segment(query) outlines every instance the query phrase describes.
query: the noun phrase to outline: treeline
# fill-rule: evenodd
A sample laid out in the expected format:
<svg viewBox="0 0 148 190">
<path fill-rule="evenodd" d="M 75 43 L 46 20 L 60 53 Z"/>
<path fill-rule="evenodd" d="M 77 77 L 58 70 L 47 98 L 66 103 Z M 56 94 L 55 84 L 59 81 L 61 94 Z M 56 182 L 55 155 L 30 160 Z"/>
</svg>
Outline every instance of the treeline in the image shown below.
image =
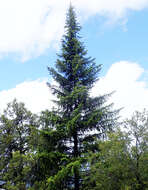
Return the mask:
<svg viewBox="0 0 148 190">
<path fill-rule="evenodd" d="M 0 116 L 0 180 L 3 184 L 3 188 L 10 190 L 91 190 L 144 190 L 148 189 L 148 113 L 145 109 L 143 112 L 135 112 L 131 118 L 121 123 L 118 122 L 118 114 L 119 110 L 113 111 L 111 105 L 107 105 L 107 100 L 111 94 L 95 97 L 90 97 L 90 90 L 98 79 L 101 66 L 96 64 L 94 59 L 87 56 L 87 52 L 83 44 L 80 40 L 79 32 L 81 28 L 77 21 L 74 9 L 70 5 L 67 15 L 65 30 L 65 34 L 62 39 L 61 54 L 58 55 L 55 68 L 48 67 L 49 74 L 53 77 L 57 85 L 47 84 L 57 98 L 55 102 L 58 105 L 51 111 L 47 110 L 43 111 L 37 116 L 26 109 L 24 103 L 19 103 L 15 100 L 11 102 Z"/>
<path fill-rule="evenodd" d="M 53 189 L 64 190 L 74 189 L 74 174 L 78 169 L 79 173 L 79 189 L 90 190 L 144 190 L 148 189 L 148 112 L 135 112 L 131 119 L 124 121 L 120 126 L 126 130 L 121 131 L 119 127 L 114 127 L 114 131 L 107 131 L 105 138 L 95 138 L 92 144 L 87 139 L 84 142 L 86 149 L 80 156 L 75 157 L 73 156 L 74 152 L 71 150 L 67 150 L 72 148 L 72 142 L 66 145 L 64 139 L 68 138 L 65 133 L 65 129 L 59 125 L 59 130 L 55 129 L 52 125 L 55 119 L 52 112 L 46 111 L 42 112 L 40 116 L 35 115 L 26 109 L 22 103 L 18 103 L 15 99 L 7 108 L 1 116 L 0 125 L 0 180 L 5 181 L 4 188 L 10 190 L 34 190 L 38 189 L 43 190 L 55 190 Z M 89 139 L 89 135 L 86 137 Z"/>
</svg>

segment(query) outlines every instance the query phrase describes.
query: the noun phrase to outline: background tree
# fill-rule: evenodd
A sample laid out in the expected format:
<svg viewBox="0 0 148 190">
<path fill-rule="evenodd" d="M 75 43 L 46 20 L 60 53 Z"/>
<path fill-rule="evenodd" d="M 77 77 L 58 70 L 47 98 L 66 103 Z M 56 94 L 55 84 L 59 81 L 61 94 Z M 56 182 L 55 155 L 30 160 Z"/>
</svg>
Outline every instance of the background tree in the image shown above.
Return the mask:
<svg viewBox="0 0 148 190">
<path fill-rule="evenodd" d="M 122 129 L 124 124 L 126 128 L 123 133 L 119 128 L 116 132 L 108 133 L 108 138 L 104 141 L 99 141 L 98 146 L 101 152 L 91 153 L 88 156 L 90 161 L 89 164 L 91 169 L 86 177 L 85 176 L 83 187 L 84 190 L 116 190 L 148 190 L 148 113 L 145 109 L 143 112 L 136 111 L 131 118 L 127 120 L 121 125 Z"/>
<path fill-rule="evenodd" d="M 32 154 L 34 150 L 34 135 L 37 125 L 36 120 L 36 116 L 26 109 L 23 103 L 19 103 L 15 100 L 11 103 L 9 103 L 6 109 L 0 118 L 0 132 L 1 130 L 0 139 L 0 176 L 7 182 L 5 186 L 8 189 L 14 189 L 14 185 L 16 189 L 23 189 L 25 188 L 27 183 L 29 184 L 30 182 L 31 176 L 28 171 L 31 171 L 31 166 L 33 162 L 33 156 Z"/>
<path fill-rule="evenodd" d="M 134 181 L 134 189 L 139 190 L 141 190 L 148 189 L 148 146 L 148 111 L 144 110 L 142 112 L 136 111 L 131 118 L 132 119 L 127 119 L 125 122 L 125 127 L 126 127 L 128 131 L 128 135 L 130 136 L 132 142 L 131 147 L 132 165 L 132 170 L 133 170 L 135 175 L 134 176 L 133 183 Z"/>
<path fill-rule="evenodd" d="M 98 79 L 98 75 L 102 66 L 95 64 L 95 60 L 88 56 L 83 44 L 80 40 L 79 32 L 81 28 L 76 18 L 75 12 L 72 6 L 70 6 L 67 16 L 65 30 L 66 28 L 65 34 L 62 39 L 62 43 L 61 54 L 59 54 L 56 64 L 56 69 L 48 67 L 48 69 L 53 78 L 56 82 L 57 86 L 52 85 L 48 84 L 53 91 L 53 92 L 57 97 L 57 102 L 58 108 L 53 111 L 51 115 L 52 125 L 49 126 L 49 131 L 52 126 L 54 131 L 60 136 L 59 141 L 62 147 L 66 147 L 63 150 L 64 157 L 64 161 L 61 165 L 59 171 L 48 179 L 49 186 L 47 187 L 50 189 L 72 189 L 79 190 L 81 186 L 82 179 L 81 175 L 85 173 L 84 171 L 82 172 L 84 163 L 88 163 L 87 162 L 85 155 L 89 150 L 96 151 L 97 147 L 95 144 L 95 139 L 104 137 L 107 131 L 112 129 L 114 124 L 115 120 L 113 121 L 114 116 L 115 112 L 110 111 L 110 106 L 105 106 L 106 98 L 107 100 L 108 95 L 100 96 L 94 98 L 90 97 L 90 91 L 94 84 Z"/>
<path fill-rule="evenodd" d="M 133 171 L 131 171 L 131 167 L 132 163 L 130 152 L 129 153 L 130 140 L 127 135 L 119 130 L 117 130 L 117 131 L 113 133 L 109 133 L 108 136 L 107 140 L 103 141 L 98 141 L 98 146 L 100 150 L 99 152 L 93 153 L 90 152 L 88 156 L 90 161 L 90 170 L 87 176 L 85 177 L 83 187 L 84 190 L 90 190 L 88 189 L 95 190 L 126 190 L 130 189 L 130 185 L 129 184 L 132 177 L 133 180 Z"/>
</svg>

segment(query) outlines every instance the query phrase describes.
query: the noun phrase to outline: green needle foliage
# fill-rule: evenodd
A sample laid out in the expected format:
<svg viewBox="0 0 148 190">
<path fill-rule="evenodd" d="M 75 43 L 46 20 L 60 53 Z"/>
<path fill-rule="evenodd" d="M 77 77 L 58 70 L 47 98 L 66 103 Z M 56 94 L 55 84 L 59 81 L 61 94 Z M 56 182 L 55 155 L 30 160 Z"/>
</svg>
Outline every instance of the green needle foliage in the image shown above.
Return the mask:
<svg viewBox="0 0 148 190">
<path fill-rule="evenodd" d="M 54 189 L 63 190 L 72 189 L 77 190 L 81 189 L 82 176 L 87 174 L 86 168 L 84 171 L 84 164 L 87 164 L 87 160 L 85 154 L 90 151 L 97 151 L 98 149 L 95 143 L 97 138 L 103 138 L 108 130 L 112 130 L 115 120 L 115 112 L 111 112 L 110 106 L 104 106 L 109 95 L 99 96 L 94 98 L 90 96 L 90 91 L 94 84 L 98 79 L 98 75 L 102 65 L 97 65 L 94 58 L 88 57 L 84 46 L 80 39 L 79 33 L 81 28 L 77 21 L 75 12 L 73 7 L 70 5 L 67 15 L 65 30 L 65 34 L 62 39 L 62 44 L 61 53 L 58 57 L 55 68 L 48 67 L 50 74 L 56 82 L 57 85 L 48 84 L 57 98 L 57 102 L 58 108 L 53 111 L 50 116 L 51 123 L 49 128 L 53 128 L 54 134 L 60 135 L 60 139 L 56 138 L 56 151 L 63 154 L 60 167 L 54 175 L 47 179 L 48 189 Z M 45 130 L 47 139 L 54 138 L 48 130 Z M 62 149 L 59 147 L 65 147 Z"/>
</svg>

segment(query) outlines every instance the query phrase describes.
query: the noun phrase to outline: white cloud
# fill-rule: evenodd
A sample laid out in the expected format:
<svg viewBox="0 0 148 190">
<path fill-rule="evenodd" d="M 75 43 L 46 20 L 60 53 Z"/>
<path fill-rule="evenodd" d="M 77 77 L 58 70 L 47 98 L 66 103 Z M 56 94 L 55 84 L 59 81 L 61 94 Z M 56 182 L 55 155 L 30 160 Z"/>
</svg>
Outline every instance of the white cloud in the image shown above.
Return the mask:
<svg viewBox="0 0 148 190">
<path fill-rule="evenodd" d="M 53 41 L 58 41 L 59 37 L 63 31 L 63 24 L 65 16 L 64 14 L 65 10 L 65 5 L 59 2 L 58 4 L 51 0 L 14 0 L 12 1 L 8 0 L 0 1 L 0 29 L 1 27 L 0 34 L 0 50 L 1 54 L 10 53 L 22 53 L 23 59 L 27 59 L 29 57 L 38 55 L 44 51 Z"/>
<path fill-rule="evenodd" d="M 123 118 L 128 117 L 136 110 L 141 110 L 144 108 L 148 108 L 148 103 L 147 99 L 148 95 L 148 85 L 144 79 L 141 79 L 144 73 L 148 75 L 144 70 L 139 64 L 126 61 L 123 61 L 112 64 L 106 75 L 97 82 L 92 90 L 92 94 L 95 96 L 112 92 L 112 91 L 116 90 L 116 92 L 111 96 L 109 101 L 114 103 L 114 108 L 118 108 L 125 107 L 120 113 Z M 15 88 L 3 91 L 0 92 L 0 110 L 2 111 L 6 106 L 6 104 L 16 98 L 20 101 L 24 102 L 27 108 L 31 110 L 32 112 L 36 113 L 46 109 L 50 109 L 54 106 L 52 101 L 54 98 L 50 90 L 46 84 L 46 80 L 36 80 L 34 81 L 29 81 L 19 84 Z"/>
<path fill-rule="evenodd" d="M 19 84 L 14 88 L 13 89 L 5 90 L 0 92 L 0 111 L 2 112 L 6 107 L 7 103 L 11 102 L 12 101 L 16 98 L 18 101 L 19 102 L 24 102 L 27 108 L 33 112 L 33 113 L 37 113 L 43 110 L 47 109 L 51 109 L 53 106 L 52 100 L 54 99 L 54 98 L 49 88 L 47 87 L 46 80 L 42 80 L 38 79 L 39 80 L 31 81 L 24 82 L 20 84 Z"/>
<path fill-rule="evenodd" d="M 70 1 L 66 0 L 10 0 L 1 0 L 0 3 L 0 54 L 2 56 L 9 53 L 19 53 L 24 60 L 29 58 L 33 56 L 37 56 L 41 54 L 48 48 L 54 46 L 58 42 L 62 35 L 64 30 L 63 26 L 65 22 L 65 13 L 69 5 Z M 82 20 L 86 19 L 97 14 L 102 15 L 112 20 L 116 21 L 122 18 L 125 18 L 128 10 L 138 11 L 143 9 L 148 6 L 148 0 L 91 0 L 70 0 L 74 5 L 79 13 Z"/>
<path fill-rule="evenodd" d="M 109 69 L 106 75 L 98 81 L 93 89 L 92 94 L 96 96 L 96 95 L 100 94 L 109 93 L 113 91 L 117 91 L 111 96 L 110 101 L 114 103 L 114 107 L 117 108 L 123 108 L 120 113 L 124 118 L 130 116 L 135 110 L 139 110 L 140 111 L 144 108 L 148 108 L 148 104 L 147 100 L 148 94 L 148 84 L 144 79 L 140 79 L 140 77 L 142 77 L 144 73 L 147 74 L 144 70 L 139 64 L 131 62 L 123 61 L 115 63 L 109 68 Z"/>
<path fill-rule="evenodd" d="M 141 10 L 147 7 L 148 5 L 148 0 L 109 0 L 111 1 L 105 0 L 91 0 L 93 1 L 87 0 L 75 0 L 73 1 L 76 6 L 77 7 L 82 10 L 86 12 L 84 13 L 90 16 L 96 14 L 104 15 L 105 16 L 114 18 L 115 20 L 118 19 L 119 19 L 125 16 L 127 11 L 130 10 L 136 11 Z"/>
</svg>

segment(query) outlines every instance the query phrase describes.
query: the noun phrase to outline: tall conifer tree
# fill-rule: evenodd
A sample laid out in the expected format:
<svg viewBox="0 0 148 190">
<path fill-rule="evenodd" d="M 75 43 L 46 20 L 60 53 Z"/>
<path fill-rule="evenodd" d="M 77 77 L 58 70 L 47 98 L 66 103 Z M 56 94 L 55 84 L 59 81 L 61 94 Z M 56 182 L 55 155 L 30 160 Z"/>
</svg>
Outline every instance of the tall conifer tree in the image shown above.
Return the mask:
<svg viewBox="0 0 148 190">
<path fill-rule="evenodd" d="M 62 134 L 63 134 L 62 139 L 60 143 L 67 148 L 63 149 L 63 153 L 66 157 L 62 163 L 61 170 L 58 171 L 57 174 L 49 178 L 49 189 L 58 189 L 65 190 L 69 189 L 80 190 L 82 181 L 82 173 L 86 173 L 84 169 L 85 155 L 88 151 L 96 151 L 95 146 L 95 140 L 102 137 L 108 130 L 112 129 L 113 125 L 113 121 L 114 113 L 110 111 L 110 106 L 105 106 L 104 104 L 108 96 L 109 95 L 94 97 L 96 98 L 90 97 L 90 91 L 94 84 L 98 79 L 98 75 L 101 69 L 101 65 L 96 65 L 95 60 L 87 56 L 87 52 L 83 44 L 80 40 L 79 34 L 81 27 L 77 21 L 75 12 L 73 7 L 70 5 L 67 15 L 66 23 L 65 30 L 66 28 L 65 34 L 62 39 L 62 44 L 61 53 L 58 57 L 56 64 L 56 68 L 49 67 L 48 69 L 53 78 L 56 82 L 58 86 L 55 86 L 48 84 L 53 91 L 53 92 L 57 97 L 57 102 L 58 108 L 52 112 L 52 125 L 55 130 Z M 58 145 L 57 150 L 58 152 Z"/>
</svg>

